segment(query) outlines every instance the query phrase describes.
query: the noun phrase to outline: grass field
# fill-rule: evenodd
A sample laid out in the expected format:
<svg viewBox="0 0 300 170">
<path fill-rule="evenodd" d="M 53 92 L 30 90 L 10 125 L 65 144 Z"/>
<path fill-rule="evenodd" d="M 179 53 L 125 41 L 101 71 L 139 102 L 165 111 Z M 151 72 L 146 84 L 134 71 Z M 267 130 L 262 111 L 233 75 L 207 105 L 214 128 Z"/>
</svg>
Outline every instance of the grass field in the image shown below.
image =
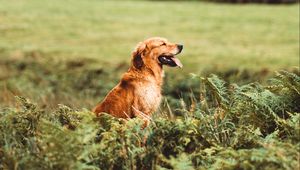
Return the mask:
<svg viewBox="0 0 300 170">
<path fill-rule="evenodd" d="M 239 169 L 299 169 L 300 125 L 299 18 L 299 4 L 291 5 L 236 5 L 179 1 L 151 1 L 53 0 L 49 1 L 31 0 L 0 0 L 0 169 L 145 169 L 201 169 L 220 169 L 224 170 Z M 153 120 L 145 129 L 141 128 L 143 122 L 137 118 L 126 121 L 117 119 L 105 114 L 97 118 L 89 110 L 106 95 L 108 91 L 116 85 L 121 74 L 128 69 L 131 51 L 139 41 L 152 36 L 162 36 L 172 41 L 184 44 L 184 50 L 180 56 L 184 69 L 166 68 L 166 75 L 162 92 L 164 97 L 160 107 L 152 116 Z"/>
<path fill-rule="evenodd" d="M 99 1 L 95 0 L 85 1 L 45 1 L 34 0 L 18 1 L 14 0 L 10 1 L 1 0 L 0 13 L 0 56 L 18 56 L 28 52 L 40 52 L 44 57 L 53 56 L 59 59 L 72 58 L 95 58 L 99 60 L 99 64 L 104 63 L 116 64 L 124 61 L 128 63 L 131 51 L 139 41 L 152 36 L 160 36 L 167 37 L 170 41 L 183 43 L 185 46 L 182 58 L 185 72 L 198 72 L 208 67 L 215 68 L 251 68 L 255 69 L 268 68 L 272 70 L 282 68 L 288 68 L 299 65 L 299 16 L 298 5 L 277 6 L 259 5 L 235 5 L 189 2 L 161 2 L 139 1 Z"/>
</svg>

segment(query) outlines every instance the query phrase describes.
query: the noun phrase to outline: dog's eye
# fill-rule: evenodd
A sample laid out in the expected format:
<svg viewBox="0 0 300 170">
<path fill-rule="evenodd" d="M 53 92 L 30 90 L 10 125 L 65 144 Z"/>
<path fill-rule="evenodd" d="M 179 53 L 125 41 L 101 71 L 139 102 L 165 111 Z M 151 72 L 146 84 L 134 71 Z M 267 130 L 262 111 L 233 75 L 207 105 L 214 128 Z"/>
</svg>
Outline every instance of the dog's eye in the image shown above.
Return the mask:
<svg viewBox="0 0 300 170">
<path fill-rule="evenodd" d="M 166 44 L 166 43 L 162 43 L 161 46 L 167 45 Z"/>
</svg>

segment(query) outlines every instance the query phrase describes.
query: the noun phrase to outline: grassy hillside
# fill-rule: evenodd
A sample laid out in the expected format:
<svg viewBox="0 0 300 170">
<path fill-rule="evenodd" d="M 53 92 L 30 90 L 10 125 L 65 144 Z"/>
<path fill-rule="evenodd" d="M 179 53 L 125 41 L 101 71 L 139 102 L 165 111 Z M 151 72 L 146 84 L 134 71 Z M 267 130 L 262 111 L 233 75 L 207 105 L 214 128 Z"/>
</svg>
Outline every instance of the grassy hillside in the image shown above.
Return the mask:
<svg viewBox="0 0 300 170">
<path fill-rule="evenodd" d="M 111 1 L 99 1 L 95 0 L 85 1 L 48 1 L 44 2 L 37 0 L 15 1 L 8 1 L 0 0 L 0 92 L 4 97 L 0 99 L 0 105 L 6 106 L 15 104 L 13 95 L 22 95 L 38 101 L 48 107 L 55 107 L 58 102 L 81 108 L 85 107 L 90 108 L 106 94 L 118 81 L 121 73 L 127 70 L 131 52 L 138 42 L 150 36 L 161 36 L 169 38 L 173 42 L 179 42 L 185 45 L 184 50 L 180 57 L 184 65 L 183 69 L 166 68 L 167 75 L 164 88 L 164 95 L 170 95 L 178 99 L 182 97 L 187 98 L 191 88 L 197 91 L 197 84 L 189 80 L 190 73 L 206 75 L 213 73 L 222 77 L 229 81 L 239 83 L 247 83 L 253 81 L 263 82 L 274 70 L 295 68 L 299 61 L 299 14 L 297 5 L 283 6 L 251 5 L 232 5 L 192 2 Z"/>
<path fill-rule="evenodd" d="M 235 67 L 260 69 L 261 67 L 275 69 L 296 66 L 298 62 L 299 50 L 299 18 L 298 5 L 278 6 L 256 5 L 232 5 L 192 2 L 161 2 L 139 1 L 100 1 L 96 0 L 62 1 L 55 0 L 51 1 L 28 0 L 22 1 L 9 1 L 1 0 L 0 13 L 0 56 L 22 56 L 23 53 L 30 52 L 42 53 L 42 57 L 53 56 L 57 58 L 95 58 L 101 62 L 107 62 L 114 64 L 124 61 L 128 62 L 130 52 L 139 41 L 152 36 L 161 36 L 169 38 L 172 42 L 182 42 L 185 46 L 182 59 L 185 66 L 184 71 L 196 72 L 208 67 L 227 68 Z"/>
</svg>

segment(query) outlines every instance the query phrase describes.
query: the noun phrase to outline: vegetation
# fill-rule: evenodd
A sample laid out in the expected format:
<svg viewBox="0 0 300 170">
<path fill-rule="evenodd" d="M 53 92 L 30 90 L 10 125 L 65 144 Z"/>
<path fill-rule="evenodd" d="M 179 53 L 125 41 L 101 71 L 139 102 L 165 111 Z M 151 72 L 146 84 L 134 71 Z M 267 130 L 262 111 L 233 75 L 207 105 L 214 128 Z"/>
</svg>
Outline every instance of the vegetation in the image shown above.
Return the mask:
<svg viewBox="0 0 300 170">
<path fill-rule="evenodd" d="M 211 2 L 228 3 L 259 3 L 276 4 L 284 4 L 299 3 L 299 0 L 151 0 L 154 1 L 194 1 Z"/>
<path fill-rule="evenodd" d="M 300 129 L 299 123 L 300 119 L 300 75 L 281 70 L 266 88 L 257 83 L 239 86 L 235 84 L 228 84 L 214 75 L 206 78 L 201 77 L 200 92 L 200 100 L 192 99 L 192 105 L 183 105 L 179 110 L 180 115 L 175 118 L 171 111 L 167 114 L 160 113 L 146 129 L 141 128 L 143 122 L 137 118 L 127 121 L 119 120 L 108 115 L 104 115 L 99 118 L 94 117 L 91 112 L 84 110 L 74 110 L 61 104 L 55 112 L 47 112 L 22 97 L 17 98 L 21 103 L 21 108 L 15 108 L 3 109 L 0 113 L 0 150 L 0 169 L 171 169 L 279 169 L 299 169 Z"/>
<path fill-rule="evenodd" d="M 0 0 L 0 150 L 0 170 L 5 169 L 299 169 L 300 133 L 300 103 L 299 42 L 299 14 L 297 5 L 283 6 L 250 5 L 246 6 L 190 2 L 117 1 L 119 2 L 94 0 L 86 1 L 41 1 L 37 0 L 13 1 Z M 185 67 L 181 70 L 167 67 L 163 91 L 164 98 L 159 110 L 153 116 L 153 120 L 149 126 L 142 130 L 142 120 L 134 119 L 126 121 L 114 118 L 106 114 L 98 118 L 89 111 L 118 81 L 122 73 L 127 70 L 131 50 L 137 42 L 145 38 L 157 35 L 167 37 L 173 42 L 184 41 L 185 49 L 180 57 Z"/>
<path fill-rule="evenodd" d="M 205 69 L 229 69 L 233 68 L 258 70 L 265 68 L 271 71 L 298 66 L 299 48 L 299 4 L 294 5 L 280 6 L 258 5 L 232 5 L 194 2 L 162 2 L 140 1 L 127 1 L 95 0 L 77 0 L 76 2 L 68 0 L 63 1 L 57 0 L 45 1 L 35 0 L 13 1 L 0 0 L 0 53 L 1 57 L 12 57 L 19 58 L 28 53 L 37 53 L 39 58 L 52 57 L 60 59 L 88 58 L 97 60 L 99 66 L 108 65 L 116 67 L 123 62 L 129 63 L 130 54 L 136 44 L 146 38 L 154 36 L 160 36 L 168 38 L 171 42 L 178 42 L 185 45 L 183 53 L 180 57 L 184 65 L 184 69 L 179 71 L 171 70 L 177 74 L 193 72 L 198 74 Z"/>
</svg>

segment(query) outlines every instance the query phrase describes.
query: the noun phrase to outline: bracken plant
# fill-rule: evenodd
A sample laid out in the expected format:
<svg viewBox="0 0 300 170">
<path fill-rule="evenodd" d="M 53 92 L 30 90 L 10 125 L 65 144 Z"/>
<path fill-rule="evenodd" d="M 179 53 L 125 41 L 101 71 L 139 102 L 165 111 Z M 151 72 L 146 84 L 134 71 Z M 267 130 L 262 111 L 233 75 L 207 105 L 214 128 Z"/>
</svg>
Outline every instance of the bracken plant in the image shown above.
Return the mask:
<svg viewBox="0 0 300 170">
<path fill-rule="evenodd" d="M 300 79 L 299 74 L 280 70 L 270 81 L 268 86 L 264 86 L 258 83 L 252 83 L 244 85 L 231 84 L 220 79 L 214 75 L 207 77 L 194 76 L 200 81 L 197 97 L 191 97 L 188 101 L 180 100 L 181 107 L 169 109 L 155 115 L 150 125 L 143 129 L 141 119 L 132 119 L 127 121 L 114 118 L 107 114 L 97 117 L 87 110 L 75 110 L 63 105 L 59 105 L 55 112 L 45 111 L 24 97 L 17 97 L 21 107 L 0 109 L 0 169 L 115 169 L 222 169 L 299 169 L 300 125 Z M 176 109 L 176 115 L 172 112 Z"/>
</svg>

